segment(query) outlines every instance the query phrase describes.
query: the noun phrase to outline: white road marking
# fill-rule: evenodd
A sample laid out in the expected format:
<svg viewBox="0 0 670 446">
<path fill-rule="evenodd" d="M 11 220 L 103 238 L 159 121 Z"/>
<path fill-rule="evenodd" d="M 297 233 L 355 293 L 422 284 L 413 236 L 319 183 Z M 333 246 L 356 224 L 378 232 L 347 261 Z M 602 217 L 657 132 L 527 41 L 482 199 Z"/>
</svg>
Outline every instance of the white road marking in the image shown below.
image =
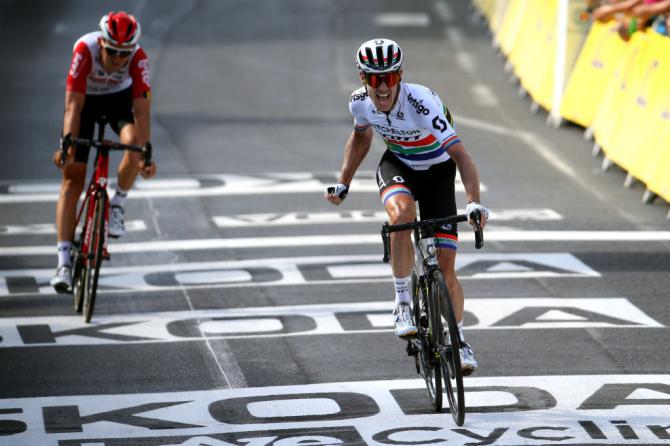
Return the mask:
<svg viewBox="0 0 670 446">
<path fill-rule="evenodd" d="M 390 265 L 381 263 L 381 253 L 373 255 L 350 255 L 272 258 L 231 261 L 178 263 L 121 267 L 106 266 L 100 270 L 99 293 L 145 292 L 196 289 L 247 287 L 315 285 L 357 283 L 387 282 L 391 276 Z M 533 278 L 542 277 L 601 277 L 598 273 L 570 253 L 495 253 L 463 252 L 456 258 L 456 269 L 461 280 Z M 53 289 L 48 285 L 53 273 L 53 268 L 17 270 L 0 270 L 0 291 L 6 290 L 9 296 L 25 294 L 54 294 Z M 23 279 L 23 288 L 11 285 L 14 279 Z M 32 288 L 26 288 L 26 278 L 32 278 Z M 497 264 L 504 265 L 492 269 Z"/>
<path fill-rule="evenodd" d="M 84 323 L 79 316 L 53 316 L 0 319 L 0 348 L 5 347 L 110 344 L 189 341 L 207 339 L 229 339 L 295 336 L 335 335 L 392 330 L 393 323 L 391 312 L 393 301 L 263 307 L 217 310 L 204 310 L 96 316 L 91 324 Z M 647 315 L 625 298 L 607 297 L 549 298 L 528 297 L 524 298 L 468 298 L 465 309 L 477 323 L 465 326 L 469 330 L 518 330 L 596 328 L 663 328 L 664 326 Z M 181 330 L 194 324 L 198 325 L 198 330 Z"/>
<path fill-rule="evenodd" d="M 498 101 L 496 97 L 490 88 L 482 84 L 476 84 L 471 87 L 471 91 L 476 103 L 480 105 L 490 107 L 494 106 L 498 106 Z"/>
<path fill-rule="evenodd" d="M 387 212 L 381 210 L 353 210 L 341 212 L 296 212 L 274 213 L 243 214 L 224 216 L 215 216 L 211 218 L 218 227 L 237 227 L 280 226 L 352 223 L 383 222 L 388 220 Z M 562 220 L 563 216 L 551 209 L 527 209 L 500 209 L 491 211 L 490 222 L 519 220 L 524 221 L 537 221 Z M 459 214 L 465 213 L 465 209 L 458 209 Z"/>
<path fill-rule="evenodd" d="M 446 22 L 450 22 L 454 19 L 454 15 L 452 10 L 449 4 L 445 1 L 436 1 L 435 4 L 436 9 L 442 21 Z"/>
<path fill-rule="evenodd" d="M 13 225 L 0 225 L 0 235 L 33 235 L 56 234 L 56 226 L 52 223 L 37 223 L 35 224 Z M 125 223 L 126 232 L 138 232 L 147 230 L 147 226 L 143 220 L 127 220 Z M 76 232 L 80 232 L 78 228 Z"/>
<path fill-rule="evenodd" d="M 427 27 L 430 23 L 430 17 L 424 13 L 404 13 L 392 12 L 390 13 L 386 13 L 376 14 L 373 19 L 374 25 L 388 27 Z"/>
<path fill-rule="evenodd" d="M 110 254 L 119 254 L 153 252 L 194 251 L 222 249 L 250 249 L 284 247 L 374 245 L 381 245 L 381 236 L 377 234 L 344 234 L 340 235 L 323 235 L 225 238 L 176 240 L 123 243 L 110 243 L 109 250 Z M 643 231 L 633 232 L 611 231 L 574 231 L 490 230 L 485 232 L 485 240 L 499 242 L 552 242 L 556 241 L 605 242 L 637 242 L 670 241 L 670 231 Z M 54 254 L 54 245 L 42 245 L 40 246 L 20 246 L 0 247 L 0 256 L 29 256 Z M 469 242 L 474 240 L 473 232 L 465 231 L 459 235 L 459 242 Z"/>
<path fill-rule="evenodd" d="M 463 51 L 459 51 L 455 53 L 455 58 L 456 62 L 460 65 L 463 70 L 469 73 L 473 73 L 476 69 L 476 64 L 473 56 L 471 53 Z"/>
<path fill-rule="evenodd" d="M 332 173 L 293 172 L 295 173 L 270 173 L 254 175 L 215 174 L 192 177 L 156 178 L 149 180 L 138 179 L 127 198 L 136 199 L 165 197 L 170 198 L 220 196 L 298 193 L 324 193 L 326 187 L 336 182 L 337 175 Z M 60 182 L 20 182 L 5 184 L 6 193 L 0 193 L 0 203 L 24 203 L 57 201 Z M 374 171 L 359 171 L 350 187 L 357 192 L 379 193 Z M 456 191 L 463 192 L 465 188 L 457 174 L 456 181 Z M 481 191 L 487 191 L 486 185 L 480 185 Z M 114 185 L 114 179 L 109 182 Z M 332 176 L 332 181 L 328 180 Z"/>
<path fill-rule="evenodd" d="M 431 412 L 423 380 L 417 379 L 339 382 L 300 385 L 132 394 L 84 395 L 3 399 L 3 407 L 15 408 L 15 413 L 4 418 L 25 423 L 25 429 L 10 436 L 12 445 L 23 446 L 62 444 L 118 444 L 141 441 L 148 444 L 215 445 L 247 444 L 252 445 L 335 444 L 487 444 L 502 446 L 559 444 L 563 445 L 596 444 L 667 444 L 667 411 L 670 382 L 669 374 L 631 374 L 623 375 L 511 376 L 487 377 L 469 377 L 464 381 L 467 405 L 466 424 L 462 427 L 454 426 L 448 413 Z"/>
<path fill-rule="evenodd" d="M 449 41 L 453 44 L 453 46 L 460 50 L 463 48 L 463 43 L 465 39 L 463 34 L 460 29 L 454 26 L 445 26 L 445 32 Z"/>
</svg>

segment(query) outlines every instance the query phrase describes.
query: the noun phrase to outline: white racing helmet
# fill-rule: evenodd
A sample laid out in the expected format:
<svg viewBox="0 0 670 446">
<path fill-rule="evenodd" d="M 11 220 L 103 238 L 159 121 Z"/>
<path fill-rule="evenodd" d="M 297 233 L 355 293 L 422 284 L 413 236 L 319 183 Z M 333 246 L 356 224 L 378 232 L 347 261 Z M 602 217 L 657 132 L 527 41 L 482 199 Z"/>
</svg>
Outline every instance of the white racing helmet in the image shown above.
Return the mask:
<svg viewBox="0 0 670 446">
<path fill-rule="evenodd" d="M 380 38 L 370 40 L 362 44 L 357 52 L 356 61 L 358 69 L 365 73 L 385 73 L 397 71 L 401 68 L 402 62 L 402 51 L 396 42 L 389 39 Z"/>
</svg>

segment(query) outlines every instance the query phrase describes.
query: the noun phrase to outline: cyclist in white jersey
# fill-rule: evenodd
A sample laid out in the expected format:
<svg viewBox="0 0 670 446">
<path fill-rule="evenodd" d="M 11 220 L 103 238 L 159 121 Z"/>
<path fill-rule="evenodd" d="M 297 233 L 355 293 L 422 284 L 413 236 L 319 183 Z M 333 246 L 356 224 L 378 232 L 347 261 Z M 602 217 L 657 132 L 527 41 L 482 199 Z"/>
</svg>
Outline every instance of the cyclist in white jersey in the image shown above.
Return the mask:
<svg viewBox="0 0 670 446">
<path fill-rule="evenodd" d="M 354 119 L 354 128 L 345 146 L 344 159 L 338 182 L 326 195 L 327 201 L 339 206 L 346 196 L 355 173 L 369 151 L 375 129 L 387 146 L 376 171 L 381 198 L 392 225 L 415 221 L 418 200 L 422 219 L 445 217 L 456 214 L 454 183 L 457 168 L 465 187 L 467 203 L 466 212 L 469 217 L 478 209 L 481 213 L 481 227 L 486 226 L 489 210 L 480 204 L 479 174 L 474 162 L 455 131 L 450 113 L 436 94 L 424 86 L 402 82 L 402 52 L 397 43 L 389 39 L 373 39 L 362 44 L 357 53 L 356 60 L 360 78 L 364 86 L 352 93 L 349 107 Z M 394 324 L 396 335 L 402 338 L 415 337 L 417 330 L 413 323 L 410 292 L 410 276 L 414 258 L 409 231 L 391 233 L 391 262 L 395 292 Z M 439 263 L 446 279 L 463 343 L 461 359 L 464 374 L 471 374 L 477 366 L 472 348 L 464 342 L 462 329 L 464 304 L 463 291 L 455 272 L 455 261 L 457 245 L 457 227 L 444 227 L 436 233 Z"/>
</svg>

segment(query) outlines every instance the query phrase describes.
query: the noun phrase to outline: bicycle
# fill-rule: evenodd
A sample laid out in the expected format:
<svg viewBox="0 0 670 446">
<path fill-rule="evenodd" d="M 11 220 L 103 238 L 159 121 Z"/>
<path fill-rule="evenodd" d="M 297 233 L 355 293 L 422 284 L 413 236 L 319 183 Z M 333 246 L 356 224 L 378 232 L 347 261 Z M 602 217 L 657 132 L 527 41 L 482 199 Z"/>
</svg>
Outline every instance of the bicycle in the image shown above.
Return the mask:
<svg viewBox="0 0 670 446">
<path fill-rule="evenodd" d="M 152 147 L 149 142 L 143 147 L 135 145 L 130 145 L 104 140 L 104 129 L 107 122 L 104 118 L 97 121 L 98 129 L 98 140 L 93 140 L 73 138 L 64 138 L 61 144 L 62 160 L 65 160 L 66 151 L 70 145 L 74 147 L 93 147 L 97 149 L 93 172 L 83 201 L 77 213 L 75 228 L 79 225 L 82 216 L 86 208 L 86 216 L 78 239 L 74 241 L 70 252 L 71 262 L 73 266 L 72 285 L 71 291 L 74 298 L 74 307 L 75 311 L 82 314 L 85 322 L 89 323 L 92 316 L 96 298 L 99 275 L 102 261 L 110 258 L 107 248 L 109 212 L 109 198 L 107 193 L 109 162 L 109 152 L 115 150 L 139 152 L 143 154 L 145 166 L 151 165 Z"/>
<path fill-rule="evenodd" d="M 442 411 L 443 395 L 443 383 L 447 394 L 451 415 L 458 426 L 463 425 L 465 416 L 465 401 L 460 356 L 461 341 L 455 316 L 443 273 L 439 267 L 435 242 L 435 229 L 444 225 L 467 221 L 467 215 L 458 215 L 450 217 L 417 221 L 405 224 L 391 225 L 387 222 L 383 224 L 381 234 L 384 246 L 383 262 L 388 263 L 390 259 L 390 232 L 412 230 L 415 255 L 415 263 L 411 276 L 411 289 L 413 301 L 413 315 L 418 334 L 407 342 L 407 352 L 409 356 L 414 356 L 417 373 L 423 377 L 434 409 L 438 412 Z M 481 215 L 475 214 L 475 245 L 478 250 L 483 246 L 483 232 L 479 224 Z M 442 320 L 446 320 L 446 330 Z"/>
</svg>

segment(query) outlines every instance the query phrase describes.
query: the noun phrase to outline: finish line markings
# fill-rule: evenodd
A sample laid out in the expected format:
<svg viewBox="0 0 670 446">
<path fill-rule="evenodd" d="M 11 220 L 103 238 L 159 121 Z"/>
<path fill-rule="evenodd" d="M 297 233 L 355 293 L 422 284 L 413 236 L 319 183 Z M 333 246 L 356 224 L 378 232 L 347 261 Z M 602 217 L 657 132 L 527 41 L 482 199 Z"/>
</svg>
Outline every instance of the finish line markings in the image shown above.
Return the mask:
<svg viewBox="0 0 670 446">
<path fill-rule="evenodd" d="M 127 198 L 132 199 L 165 197 L 169 198 L 215 196 L 272 194 L 287 193 L 325 193 L 325 188 L 337 182 L 337 173 L 328 173 L 298 172 L 294 173 L 272 173 L 252 175 L 214 174 L 189 177 L 157 178 L 146 180 L 139 178 Z M 54 182 L 23 182 L 0 184 L 0 203 L 52 202 L 57 200 L 60 183 Z M 350 187 L 357 192 L 379 193 L 374 171 L 359 171 Z M 456 175 L 456 191 L 463 192 L 464 188 L 459 175 Z M 487 188 L 482 184 L 480 188 L 483 193 Z M 110 186 L 114 184 L 115 180 L 110 180 Z"/>
<path fill-rule="evenodd" d="M 221 238 L 139 242 L 131 243 L 111 243 L 108 252 L 115 254 L 155 252 L 190 251 L 221 249 L 244 249 L 319 246 L 381 245 L 381 237 L 377 234 L 344 234 L 334 235 Z M 607 231 L 543 231 L 505 230 L 497 231 L 491 230 L 485 232 L 485 240 L 499 242 L 549 242 L 560 241 L 599 242 L 647 242 L 670 241 L 670 231 L 641 231 L 637 232 Z M 0 248 L 0 256 L 18 256 L 51 255 L 56 251 L 53 245 L 42 245 L 40 246 L 17 246 Z M 470 242 L 474 240 L 472 231 L 465 231 L 459 235 L 459 242 Z"/>
</svg>

